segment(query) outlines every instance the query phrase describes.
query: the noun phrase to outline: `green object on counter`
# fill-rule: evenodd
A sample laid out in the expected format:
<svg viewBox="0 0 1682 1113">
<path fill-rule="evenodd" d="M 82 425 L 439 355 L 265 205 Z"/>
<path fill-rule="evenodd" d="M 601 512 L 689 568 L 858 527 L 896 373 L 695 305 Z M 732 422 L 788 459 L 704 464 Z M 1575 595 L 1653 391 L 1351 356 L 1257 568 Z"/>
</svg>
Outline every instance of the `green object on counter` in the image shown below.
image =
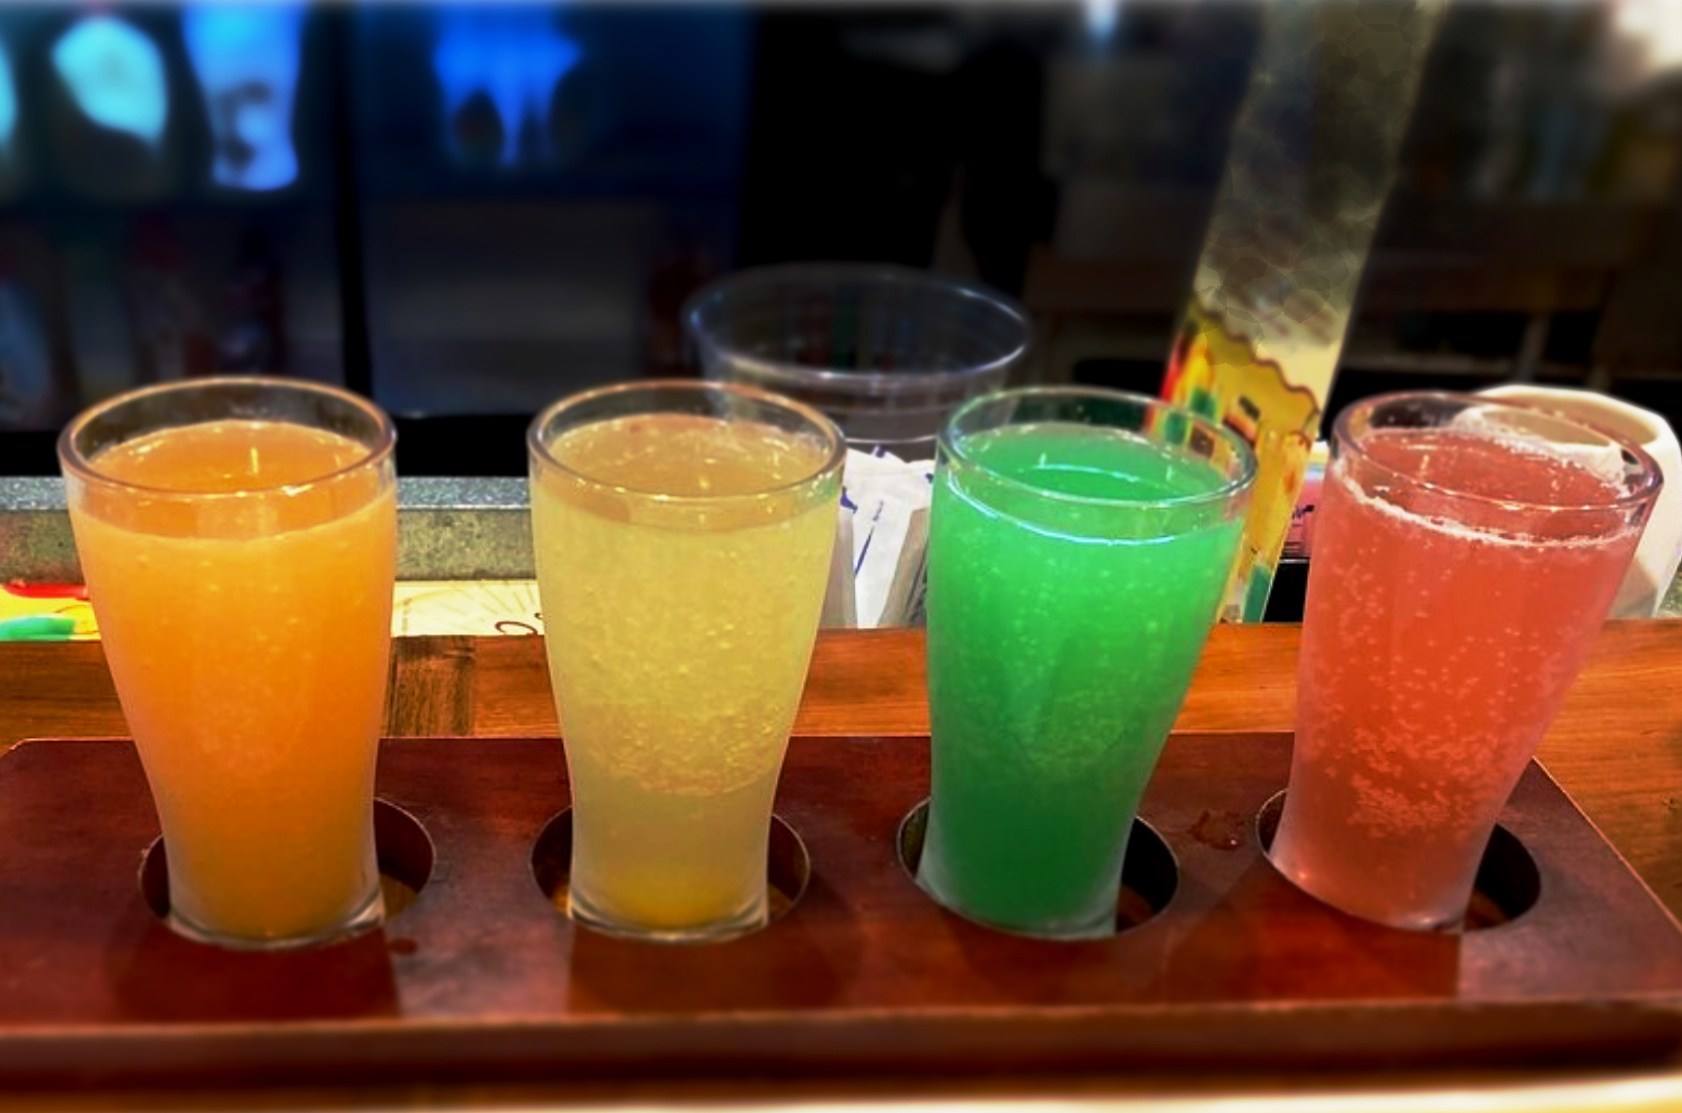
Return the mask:
<svg viewBox="0 0 1682 1113">
<path fill-rule="evenodd" d="M 76 619 L 60 616 L 46 615 L 42 616 L 29 616 L 0 622 L 0 642 L 31 641 L 55 641 L 68 640 L 75 631 Z"/>
</svg>

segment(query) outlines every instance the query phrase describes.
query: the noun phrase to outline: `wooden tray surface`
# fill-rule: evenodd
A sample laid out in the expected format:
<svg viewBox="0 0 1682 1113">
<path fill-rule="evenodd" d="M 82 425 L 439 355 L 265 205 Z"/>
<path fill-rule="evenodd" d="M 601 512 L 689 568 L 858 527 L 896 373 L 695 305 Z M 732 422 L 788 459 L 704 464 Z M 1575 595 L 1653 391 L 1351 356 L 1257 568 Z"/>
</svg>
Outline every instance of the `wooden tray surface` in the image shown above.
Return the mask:
<svg viewBox="0 0 1682 1113">
<path fill-rule="evenodd" d="M 791 743 L 777 808 L 810 851 L 811 880 L 796 906 L 762 933 L 704 948 L 635 943 L 576 928 L 555 910 L 533 873 L 533 845 L 568 800 L 558 740 L 402 739 L 383 743 L 378 793 L 423 824 L 432 846 L 431 874 L 415 902 L 380 930 L 335 947 L 273 956 L 222 951 L 176 938 L 149 909 L 136 878 L 157 824 L 134 748 L 125 740 L 53 740 L 21 744 L 0 761 L 0 1081 L 23 1083 L 505 1077 L 733 1072 L 788 1073 L 1205 1067 L 1267 1068 L 1662 1061 L 1682 1046 L 1682 932 L 1624 862 L 1538 766 L 1528 768 L 1502 820 L 1534 861 L 1540 897 L 1511 923 L 1461 934 L 1418 935 L 1349 919 L 1299 892 L 1274 871 L 1259 845 L 1256 815 L 1288 778 L 1288 734 L 1215 734 L 1172 737 L 1141 812 L 1177 859 L 1178 885 L 1164 910 L 1108 941 L 1069 944 L 1028 940 L 979 928 L 935 906 L 914 885 L 895 852 L 897 827 L 928 791 L 927 740 L 802 738 Z"/>
</svg>

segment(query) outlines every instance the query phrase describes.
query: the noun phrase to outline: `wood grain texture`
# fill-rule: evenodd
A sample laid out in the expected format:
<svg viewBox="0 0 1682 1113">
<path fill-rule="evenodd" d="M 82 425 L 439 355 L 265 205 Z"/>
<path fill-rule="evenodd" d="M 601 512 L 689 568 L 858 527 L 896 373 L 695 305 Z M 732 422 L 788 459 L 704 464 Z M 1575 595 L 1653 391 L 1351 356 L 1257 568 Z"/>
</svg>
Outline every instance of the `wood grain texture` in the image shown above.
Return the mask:
<svg viewBox="0 0 1682 1113">
<path fill-rule="evenodd" d="M 394 638 L 391 655 L 391 675 L 387 693 L 386 732 L 393 736 L 473 735 L 476 649 L 473 638 L 454 635 Z"/>
<path fill-rule="evenodd" d="M 402 637 L 394 640 L 387 733 L 394 736 L 455 735 L 515 737 L 556 732 L 556 717 L 540 637 Z M 795 733 L 815 735 L 918 735 L 928 730 L 922 633 L 909 630 L 827 631 L 819 637 Z M 0 643 L 0 745 L 42 736 L 112 736 L 127 733 L 99 642 L 70 643 Z M 1178 725 L 1191 730 L 1290 729 L 1294 719 L 1296 628 L 1285 626 L 1216 629 Z"/>
<path fill-rule="evenodd" d="M 31 643 L 0 643 L 0 747 L 31 737 L 70 736 L 93 737 L 126 735 L 128 731 L 107 668 L 100 642 Z"/>
<path fill-rule="evenodd" d="M 1543 763 L 1670 907 L 1682 917 L 1682 620 L 1611 621 L 1538 754 Z M 532 637 L 398 638 L 393 649 L 393 683 L 387 733 L 400 736 L 457 735 L 512 737 L 553 734 L 557 729 L 541 639 Z M 928 731 L 923 641 L 919 630 L 827 631 L 820 636 L 795 731 L 800 734 L 910 736 Z M 0 643 L 0 746 L 38 736 L 113 736 L 127 733 L 98 643 Z M 1176 726 L 1183 731 L 1282 731 L 1294 728 L 1297 626 L 1272 624 L 1216 627 Z"/>
<path fill-rule="evenodd" d="M 196 1091 L 106 1091 L 96 1094 L 0 1094 L 0 1109 L 184 1109 L 432 1106 L 482 1103 L 756 1098 L 762 1101 L 875 1097 L 1059 1097 L 1100 1101 L 1167 1093 L 1213 1096 L 1236 1092 L 1335 1091 L 1350 1109 L 1365 1104 L 1349 1091 L 1411 1090 L 1433 1107 L 1421 1088 L 1527 1081 L 1556 1085 L 1569 1075 L 1339 1074 L 1167 1075 L 1159 1070 L 1067 1078 L 971 1081 L 858 1078 L 841 1085 L 794 1088 L 785 1081 L 723 1079 L 704 1084 L 625 1079 L 579 1086 L 520 1083 L 436 1087 L 344 1085 L 272 1092 L 239 1087 Z M 1674 913 L 1682 914 L 1682 620 L 1610 622 L 1539 754 L 1546 766 Z M 513 736 L 551 733 L 556 728 L 540 639 L 502 637 L 400 641 L 394 652 L 394 690 L 412 694 L 442 666 L 447 685 L 415 704 L 400 696 L 394 718 L 415 734 L 439 733 L 465 721 L 471 734 Z M 810 734 L 917 734 L 927 729 L 922 637 L 912 631 L 830 632 L 821 636 L 797 729 Z M 127 733 L 98 643 L 0 644 L 0 746 L 31 736 L 111 736 Z M 1181 730 L 1286 730 L 1294 724 L 1296 627 L 1270 625 L 1216 628 L 1179 721 Z M 1487 1109 L 1523 1109 L 1538 1090 L 1485 1090 Z M 1551 1108 L 1597 1108 L 1611 1097 L 1588 1075 L 1571 1102 Z M 1655 1109 L 1682 1093 L 1682 1076 L 1671 1076 L 1637 1106 Z"/>
<path fill-rule="evenodd" d="M 1672 912 L 1682 919 L 1682 620 L 1631 620 L 1609 624 L 1537 754 L 1542 763 L 1648 883 Z"/>
<path fill-rule="evenodd" d="M 384 927 L 333 947 L 261 955 L 201 947 L 171 933 L 157 916 L 169 898 L 161 872 L 149 901 L 135 888 L 135 861 L 157 824 L 135 748 L 125 739 L 23 744 L 0 761 L 0 881 L 0 1086 L 404 1078 L 442 1080 L 617 1074 L 843 1076 L 869 1072 L 958 1075 L 1164 1068 L 1313 1070 L 1391 1065 L 1671 1064 L 1682 1049 L 1682 933 L 1549 779 L 1533 766 L 1520 781 L 1501 822 L 1532 854 L 1486 861 L 1483 891 L 1510 896 L 1525 868 L 1531 876 L 1501 929 L 1449 934 L 1402 932 L 1345 917 L 1299 891 L 1266 863 L 1253 820 L 1289 773 L 1289 735 L 1221 732 L 1170 738 L 1129 847 L 1122 931 L 1107 939 L 1061 944 L 1003 934 L 949 915 L 919 890 L 895 854 L 895 831 L 929 784 L 927 739 L 796 738 L 790 746 L 776 808 L 810 851 L 811 878 L 797 904 L 766 929 L 711 947 L 652 946 L 579 929 L 553 906 L 550 894 L 568 869 L 570 841 L 532 839 L 567 803 L 566 772 L 555 739 L 395 739 L 380 752 L 378 793 L 421 825 L 404 848 L 382 837 L 381 863 L 421 889 L 415 902 Z"/>
</svg>

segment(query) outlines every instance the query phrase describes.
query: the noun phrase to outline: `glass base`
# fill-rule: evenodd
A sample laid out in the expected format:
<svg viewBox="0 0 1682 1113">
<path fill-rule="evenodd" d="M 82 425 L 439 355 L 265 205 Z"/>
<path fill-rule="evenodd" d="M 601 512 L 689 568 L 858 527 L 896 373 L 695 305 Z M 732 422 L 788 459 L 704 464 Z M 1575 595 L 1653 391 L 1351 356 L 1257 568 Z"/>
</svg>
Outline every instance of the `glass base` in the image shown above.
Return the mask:
<svg viewBox="0 0 1682 1113">
<path fill-rule="evenodd" d="M 961 920 L 967 920 L 990 931 L 1003 931 L 1008 935 L 1020 935 L 1033 940 L 1050 940 L 1054 942 L 1084 942 L 1088 940 L 1106 940 L 1115 934 L 1115 901 L 1111 901 L 1099 919 L 1084 923 L 1065 923 L 1043 927 L 1006 924 L 977 915 L 950 900 L 942 892 L 936 878 L 942 872 L 925 845 L 912 877 L 933 902 Z"/>
<path fill-rule="evenodd" d="M 1101 921 L 1095 923 L 1043 929 L 1003 924 L 975 915 L 947 900 L 919 872 L 915 880 L 921 890 L 945 910 L 975 925 L 999 932 L 1034 939 L 1059 942 L 1075 942 L 1110 939 L 1117 934 L 1116 919 L 1112 908 Z"/>
<path fill-rule="evenodd" d="M 702 944 L 728 941 L 757 931 L 769 924 L 769 905 L 766 899 L 740 916 L 689 928 L 649 928 L 623 922 L 602 914 L 572 891 L 567 896 L 567 913 L 573 921 L 600 933 L 624 939 L 646 942 L 673 944 Z"/>
<path fill-rule="evenodd" d="M 1371 908 L 1344 900 L 1314 878 L 1294 868 L 1288 858 L 1282 858 L 1277 843 L 1264 848 L 1264 855 L 1281 875 L 1301 892 L 1322 904 L 1350 917 L 1393 929 L 1423 933 L 1459 933 L 1463 928 L 1471 890 L 1469 885 L 1467 900 L 1460 903 L 1457 911 L 1449 913 L 1429 911 L 1382 914 Z"/>
<path fill-rule="evenodd" d="M 1386 915 L 1336 899 L 1285 868 L 1273 854 L 1267 855 L 1281 875 L 1304 894 L 1344 915 L 1373 924 L 1402 931 L 1431 934 L 1455 934 L 1463 932 L 1467 910 L 1463 904 L 1458 911 L 1451 914 L 1429 913 Z"/>
<path fill-rule="evenodd" d="M 198 943 L 241 951 L 268 952 L 296 950 L 340 943 L 379 926 L 384 921 L 384 902 L 381 888 L 376 884 L 371 896 L 358 910 L 341 922 L 321 931 L 302 936 L 276 937 L 251 937 L 226 935 L 206 928 L 180 915 L 172 908 L 165 921 L 168 927 L 178 935 Z"/>
<path fill-rule="evenodd" d="M 1290 797 L 1288 788 L 1277 793 L 1264 803 L 1256 819 L 1256 834 L 1264 857 L 1281 876 L 1303 894 L 1344 915 L 1384 927 L 1419 933 L 1457 933 L 1464 930 L 1467 913 L 1478 879 L 1478 868 L 1474 867 L 1461 898 L 1451 903 L 1448 912 L 1439 903 L 1436 909 L 1416 911 L 1391 907 L 1381 911 L 1372 907 L 1372 902 L 1351 901 L 1333 885 L 1324 884 L 1312 870 L 1304 869 L 1292 849 L 1292 841 L 1282 828 Z M 1518 894 L 1511 895 L 1505 906 L 1500 902 L 1491 903 L 1498 921 L 1520 914 L 1534 903 L 1534 894 L 1540 883 L 1539 877 L 1526 898 L 1524 883 L 1520 881 Z M 1520 845 L 1519 855 L 1528 860 Z M 1508 861 L 1513 858 L 1512 851 L 1507 851 Z M 1486 848 L 1493 835 L 1485 838 Z"/>
</svg>

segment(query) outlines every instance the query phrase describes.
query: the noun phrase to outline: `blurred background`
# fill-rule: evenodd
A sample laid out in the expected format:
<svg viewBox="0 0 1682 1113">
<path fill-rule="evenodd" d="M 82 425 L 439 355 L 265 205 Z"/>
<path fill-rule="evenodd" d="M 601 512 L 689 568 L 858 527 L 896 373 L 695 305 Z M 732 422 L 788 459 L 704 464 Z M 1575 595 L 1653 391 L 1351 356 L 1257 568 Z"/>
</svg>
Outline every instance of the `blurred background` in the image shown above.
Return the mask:
<svg viewBox="0 0 1682 1113">
<path fill-rule="evenodd" d="M 55 474 L 52 434 L 79 407 L 133 384 L 231 371 L 297 374 L 361 389 L 398 416 L 404 474 L 523 475 L 525 421 L 546 402 L 585 385 L 650 375 L 694 374 L 678 320 L 683 299 L 709 279 L 750 265 L 816 259 L 889 261 L 979 280 L 1020 298 L 1035 320 L 1034 378 L 1158 391 L 1266 14 L 1258 3 L 1090 1 L 1075 4 L 809 7 L 690 4 L 54 5 L 0 7 L 0 474 Z M 1682 5 L 1663 0 L 1450 5 L 1432 48 L 1328 406 L 1396 387 L 1477 388 L 1508 380 L 1593 386 L 1682 420 Z"/>
</svg>

